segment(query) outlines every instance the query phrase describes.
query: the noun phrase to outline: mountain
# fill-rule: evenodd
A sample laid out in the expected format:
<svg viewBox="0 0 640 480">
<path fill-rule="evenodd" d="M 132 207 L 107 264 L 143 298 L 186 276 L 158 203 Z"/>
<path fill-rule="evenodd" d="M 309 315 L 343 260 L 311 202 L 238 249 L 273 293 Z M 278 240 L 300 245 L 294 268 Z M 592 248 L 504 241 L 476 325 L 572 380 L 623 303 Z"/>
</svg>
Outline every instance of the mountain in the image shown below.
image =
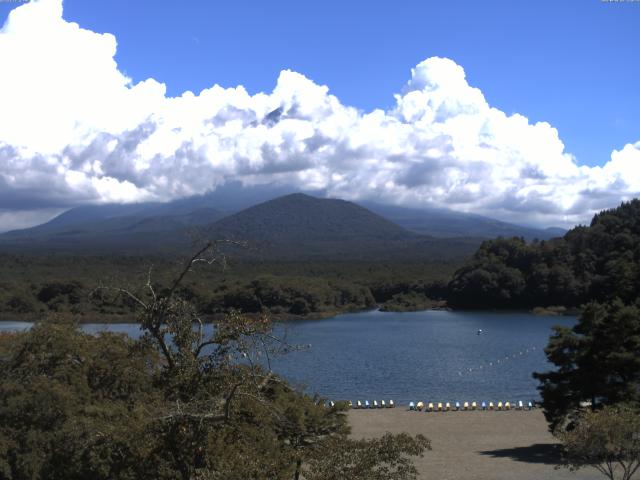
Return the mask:
<svg viewBox="0 0 640 480">
<path fill-rule="evenodd" d="M 360 202 L 361 205 L 378 214 L 409 230 L 423 234 L 441 238 L 466 236 L 467 237 L 478 237 L 488 239 L 500 237 L 523 237 L 527 240 L 539 239 L 544 240 L 564 235 L 566 230 L 554 227 L 545 229 L 539 229 L 517 225 L 478 215 L 433 208 L 415 209 L 389 205 L 383 205 L 371 202 Z"/>
<path fill-rule="evenodd" d="M 225 216 L 227 213 L 210 207 L 193 204 L 165 204 L 148 203 L 144 204 L 87 206 L 72 209 L 44 224 L 32 228 L 8 232 L 0 236 L 0 249 L 14 251 L 54 250 L 104 252 L 117 251 L 131 253 L 141 253 L 147 251 L 167 251 L 187 247 L 189 243 L 189 232 L 204 225 L 208 225 Z"/>
<path fill-rule="evenodd" d="M 57 250 L 107 253 L 114 251 L 123 253 L 168 252 L 189 250 L 194 239 L 213 238 L 233 238 L 250 242 L 253 248 L 242 255 L 268 255 L 280 257 L 303 256 L 334 256 L 347 255 L 351 258 L 376 253 L 399 255 L 418 249 L 418 258 L 434 253 L 437 257 L 439 248 L 455 255 L 470 253 L 470 248 L 479 245 L 479 239 L 516 236 L 528 239 L 545 239 L 565 233 L 559 229 L 542 230 L 518 226 L 485 217 L 439 209 L 415 209 L 364 202 L 360 204 L 334 199 L 322 199 L 300 193 L 290 193 L 286 187 L 245 187 L 228 184 L 209 194 L 163 203 L 113 204 L 76 207 L 41 225 L 0 235 L 0 250 L 11 251 Z M 444 243 L 438 240 L 452 237 L 458 239 Z M 288 194 L 272 198 L 283 191 Z"/>
<path fill-rule="evenodd" d="M 5 251 L 62 250 L 66 251 L 139 253 L 182 252 L 190 249 L 189 231 L 194 231 L 200 239 L 233 239 L 248 243 L 248 248 L 237 251 L 234 255 L 262 258 L 325 258 L 350 260 L 363 258 L 437 258 L 458 257 L 470 254 L 480 243 L 479 239 L 462 238 L 442 240 L 412 232 L 363 207 L 347 201 L 332 199 L 320 199 L 301 193 L 282 196 L 231 214 L 207 206 L 205 197 L 167 204 L 110 205 L 76 208 L 41 226 L 0 235 L 0 248 Z"/>
<path fill-rule="evenodd" d="M 564 236 L 567 232 L 568 230 L 558 227 L 549 227 L 543 230 L 543 231 L 547 233 L 549 235 L 548 239 L 553 238 L 560 237 Z M 540 239 L 545 239 L 542 237 L 537 237 Z"/>
<path fill-rule="evenodd" d="M 371 259 L 377 256 L 384 259 L 407 257 L 424 258 L 436 256 L 448 257 L 467 255 L 479 245 L 479 240 L 465 238 L 442 240 L 412 232 L 363 207 L 351 202 L 335 199 L 321 199 L 298 193 L 277 198 L 249 208 L 215 222 L 207 230 L 207 237 L 242 240 L 248 242 L 249 248 L 246 254 L 266 258 L 292 258 Z"/>
<path fill-rule="evenodd" d="M 213 232 L 254 239 L 259 238 L 272 242 L 296 240 L 304 241 L 345 240 L 363 237 L 385 239 L 395 239 L 408 236 L 412 237 L 417 236 L 388 220 L 354 203 L 336 199 L 319 199 L 299 192 L 274 199 L 246 209 L 216 222 L 212 227 Z"/>
</svg>

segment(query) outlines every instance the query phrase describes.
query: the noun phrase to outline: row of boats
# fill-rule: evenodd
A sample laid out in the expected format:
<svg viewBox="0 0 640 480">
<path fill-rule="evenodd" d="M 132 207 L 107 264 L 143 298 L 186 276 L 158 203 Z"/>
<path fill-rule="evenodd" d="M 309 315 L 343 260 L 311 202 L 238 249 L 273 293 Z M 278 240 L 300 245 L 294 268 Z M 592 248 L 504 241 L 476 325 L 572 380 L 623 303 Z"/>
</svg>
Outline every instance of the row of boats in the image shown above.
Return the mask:
<svg viewBox="0 0 640 480">
<path fill-rule="evenodd" d="M 513 404 L 508 401 L 504 402 L 500 401 L 495 404 L 492 401 L 488 402 L 482 401 L 479 405 L 476 401 L 470 402 L 464 402 L 461 406 L 460 402 L 451 403 L 449 402 L 436 402 L 438 403 L 431 402 L 427 403 L 420 401 L 416 403 L 412 402 L 409 403 L 409 410 L 421 411 L 425 411 L 429 412 L 434 411 L 450 411 L 473 410 L 509 410 L 513 409 L 518 410 L 530 410 L 534 408 L 534 404 L 530 401 L 525 404 L 523 401 L 513 402 Z"/>
<path fill-rule="evenodd" d="M 496 403 L 482 401 L 479 405 L 477 401 L 469 402 L 466 401 L 461 404 L 460 402 L 429 402 L 427 403 L 420 401 L 416 403 L 412 401 L 409 404 L 409 410 L 414 411 L 423 411 L 427 412 L 442 411 L 494 410 L 530 410 L 536 407 L 532 401 L 528 401 L 526 404 L 522 401 L 518 401 L 512 403 L 508 401 L 504 402 L 500 401 Z M 382 400 L 365 401 L 357 400 L 356 402 L 348 401 L 348 407 L 355 409 L 368 409 L 393 408 L 396 406 L 393 400 L 386 401 Z M 335 407 L 335 402 L 331 401 L 327 403 L 327 407 Z"/>
<path fill-rule="evenodd" d="M 387 403 L 385 400 L 379 400 L 381 401 L 373 400 L 371 404 L 368 399 L 363 402 L 357 399 L 356 404 L 349 400 L 348 404 L 350 408 L 359 409 L 367 409 L 374 408 L 372 409 L 383 408 L 394 408 L 395 404 L 393 400 L 389 400 Z"/>
</svg>

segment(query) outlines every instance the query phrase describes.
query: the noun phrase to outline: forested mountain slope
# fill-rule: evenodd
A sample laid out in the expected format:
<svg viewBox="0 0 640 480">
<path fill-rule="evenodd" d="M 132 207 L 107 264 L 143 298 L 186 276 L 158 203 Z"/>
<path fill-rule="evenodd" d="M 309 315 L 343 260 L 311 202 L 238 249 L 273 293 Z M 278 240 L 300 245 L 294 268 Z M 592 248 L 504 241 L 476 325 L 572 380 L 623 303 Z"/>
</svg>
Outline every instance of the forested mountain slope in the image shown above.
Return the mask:
<svg viewBox="0 0 640 480">
<path fill-rule="evenodd" d="M 640 200 L 635 199 L 610 210 L 606 210 L 594 216 L 590 226 L 579 226 L 566 233 L 563 237 L 550 240 L 530 243 L 518 238 L 492 240 L 484 242 L 469 262 L 456 272 L 449 286 L 449 304 L 455 307 L 474 308 L 512 308 L 555 305 L 576 306 L 590 300 L 604 301 L 617 297 L 626 303 L 635 302 L 640 294 Z"/>
<path fill-rule="evenodd" d="M 480 243 L 482 239 L 459 237 L 448 241 L 410 231 L 375 213 L 354 203 L 342 200 L 318 198 L 299 193 L 282 196 L 250 207 L 233 214 L 213 208 L 205 197 L 166 204 L 112 205 L 78 207 L 41 226 L 0 235 L 0 251 L 13 253 L 58 252 L 93 254 L 126 254 L 135 255 L 158 254 L 176 255 L 190 250 L 194 243 L 210 240 L 235 240 L 245 243 L 248 248 L 234 250 L 233 255 L 241 257 L 278 259 L 334 259 L 461 258 L 471 254 Z"/>
<path fill-rule="evenodd" d="M 409 230 L 422 234 L 441 238 L 460 237 L 475 237 L 489 239 L 500 237 L 523 237 L 527 240 L 546 240 L 566 234 L 566 230 L 554 227 L 544 229 L 528 227 L 505 222 L 479 215 L 454 211 L 445 209 L 427 208 L 411 208 L 389 205 L 385 205 L 369 202 L 362 202 L 361 205 L 378 214 Z"/>
</svg>

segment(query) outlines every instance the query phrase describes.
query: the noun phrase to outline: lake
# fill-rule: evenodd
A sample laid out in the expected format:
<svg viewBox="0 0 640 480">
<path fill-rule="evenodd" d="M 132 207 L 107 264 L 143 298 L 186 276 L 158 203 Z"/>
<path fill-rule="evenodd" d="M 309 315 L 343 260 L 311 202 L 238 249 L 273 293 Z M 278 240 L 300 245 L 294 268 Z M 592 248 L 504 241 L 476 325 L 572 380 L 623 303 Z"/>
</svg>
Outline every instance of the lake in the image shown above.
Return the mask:
<svg viewBox="0 0 640 480">
<path fill-rule="evenodd" d="M 403 313 L 370 311 L 341 315 L 329 319 L 288 322 L 277 327 L 280 334 L 286 329 L 289 342 L 311 347 L 301 351 L 295 351 L 272 361 L 273 369 L 297 385 L 305 385 L 310 392 L 317 392 L 331 399 L 393 399 L 397 404 L 412 401 L 525 401 L 540 399 L 531 372 L 550 369 L 543 352 L 553 325 L 573 326 L 576 317 L 538 316 L 526 313 L 465 312 L 431 311 Z M 87 324 L 82 327 L 90 333 L 105 330 L 123 332 L 135 337 L 140 333 L 136 324 Z M 25 322 L 0 322 L 0 330 L 28 329 L 30 324 Z"/>
</svg>

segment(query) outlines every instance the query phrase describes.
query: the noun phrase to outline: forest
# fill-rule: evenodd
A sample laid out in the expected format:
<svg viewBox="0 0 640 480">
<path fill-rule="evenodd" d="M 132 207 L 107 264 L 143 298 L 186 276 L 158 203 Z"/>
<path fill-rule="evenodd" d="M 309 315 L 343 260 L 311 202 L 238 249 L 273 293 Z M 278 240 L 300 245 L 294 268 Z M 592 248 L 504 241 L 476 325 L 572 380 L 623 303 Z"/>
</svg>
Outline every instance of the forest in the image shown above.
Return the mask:
<svg viewBox="0 0 640 480">
<path fill-rule="evenodd" d="M 369 309 L 381 304 L 386 309 L 417 309 L 433 300 L 442 300 L 447 280 L 460 264 L 454 261 L 408 263 L 392 261 L 375 263 L 351 261 L 298 262 L 238 260 L 229 255 L 225 265 L 213 265 L 208 269 L 196 272 L 181 286 L 182 293 L 193 302 L 203 314 L 214 316 L 233 310 L 240 310 L 246 313 L 269 313 L 275 320 L 305 317 L 315 318 L 331 316 L 337 313 Z M 131 257 L 123 256 L 17 255 L 0 255 L 0 318 L 31 320 L 50 314 L 68 314 L 82 321 L 130 321 L 133 317 L 133 305 L 125 299 L 106 299 L 95 291 L 100 286 L 124 285 L 134 291 L 145 285 L 150 274 L 154 282 L 163 283 L 180 264 L 180 257 L 140 256 Z M 411 302 L 398 307 L 401 298 Z"/>
<path fill-rule="evenodd" d="M 456 272 L 448 285 L 447 298 L 448 304 L 455 308 L 489 308 L 496 309 L 544 307 L 558 305 L 568 307 L 577 307 L 589 301 L 606 301 L 617 298 L 626 303 L 636 302 L 640 294 L 640 200 L 634 199 L 613 209 L 602 211 L 594 216 L 589 226 L 577 226 L 561 237 L 546 241 L 535 241 L 528 243 L 521 238 L 499 239 L 484 242 L 470 260 Z"/>
<path fill-rule="evenodd" d="M 275 319 L 318 318 L 377 307 L 389 311 L 404 311 L 431 308 L 478 309 L 528 309 L 556 306 L 576 308 L 591 300 L 600 301 L 617 298 L 626 303 L 635 302 L 640 293 L 640 200 L 634 200 L 595 215 L 590 225 L 576 227 L 561 237 L 548 240 L 527 242 L 517 237 L 488 240 L 466 261 L 457 256 L 412 261 L 391 255 L 373 260 L 298 260 L 237 258 L 230 252 L 220 264 L 191 276 L 181 287 L 183 295 L 195 304 L 202 314 L 213 316 L 236 310 L 249 314 L 268 313 Z M 161 283 L 177 269 L 182 260 L 179 256 L 137 255 L 5 254 L 0 255 L 0 317 L 6 319 L 35 319 L 47 314 L 69 314 L 83 321 L 127 321 L 133 318 L 134 306 L 124 298 L 106 299 L 95 290 L 99 287 L 121 285 L 136 291 L 149 280 Z"/>
</svg>

